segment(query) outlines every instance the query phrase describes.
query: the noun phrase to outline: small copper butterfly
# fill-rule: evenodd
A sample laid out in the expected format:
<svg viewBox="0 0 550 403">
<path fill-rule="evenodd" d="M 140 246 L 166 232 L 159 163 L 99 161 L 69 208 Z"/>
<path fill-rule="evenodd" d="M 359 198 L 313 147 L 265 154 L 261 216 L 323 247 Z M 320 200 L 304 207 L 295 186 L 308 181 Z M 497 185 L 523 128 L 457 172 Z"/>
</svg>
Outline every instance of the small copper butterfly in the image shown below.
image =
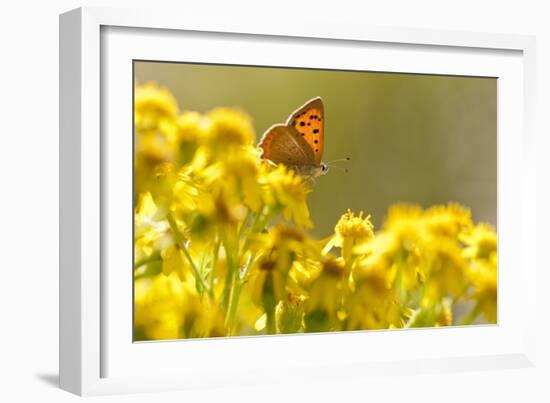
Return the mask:
<svg viewBox="0 0 550 403">
<path fill-rule="evenodd" d="M 324 147 L 324 110 L 323 101 L 319 96 L 310 100 L 291 114 L 285 124 L 276 124 L 272 126 L 265 132 L 260 141 L 259 146 L 262 150 L 261 157 L 276 165 L 283 164 L 305 177 L 314 178 L 328 173 L 328 165 L 322 162 Z"/>
</svg>

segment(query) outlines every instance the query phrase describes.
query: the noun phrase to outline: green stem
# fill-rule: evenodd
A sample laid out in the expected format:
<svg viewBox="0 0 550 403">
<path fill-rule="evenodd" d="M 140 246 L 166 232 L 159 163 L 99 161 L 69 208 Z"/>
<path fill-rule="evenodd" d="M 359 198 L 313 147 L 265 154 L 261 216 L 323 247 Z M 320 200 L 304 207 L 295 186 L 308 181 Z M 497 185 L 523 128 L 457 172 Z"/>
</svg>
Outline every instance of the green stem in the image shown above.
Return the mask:
<svg viewBox="0 0 550 403">
<path fill-rule="evenodd" d="M 209 286 L 210 290 L 210 294 L 213 299 L 214 295 L 214 290 L 215 284 L 214 284 L 216 272 L 219 253 L 220 243 L 219 239 L 215 239 L 217 240 L 214 242 L 213 253 L 213 258 L 211 264 L 210 279 L 210 284 Z"/>
<path fill-rule="evenodd" d="M 247 224 L 249 220 L 252 213 L 253 212 L 249 209 L 247 209 L 247 213 L 245 218 L 242 223 L 239 229 L 238 239 L 241 240 L 241 239 L 244 234 L 245 229 L 247 228 Z"/>
<path fill-rule="evenodd" d="M 478 316 L 481 311 L 481 306 L 478 302 L 473 308 L 460 323 L 460 325 L 469 325 L 473 323 Z"/>
<path fill-rule="evenodd" d="M 240 257 L 249 246 L 250 242 L 250 235 L 257 233 L 258 230 L 256 228 L 260 223 L 262 214 L 264 207 L 262 206 L 258 212 L 254 214 L 254 216 L 251 225 L 247 227 L 248 231 L 245 232 L 243 229 L 245 227 L 244 222 L 239 235 L 239 242 L 241 241 L 241 237 L 244 236 L 245 238 L 243 241 L 241 249 L 239 255 Z M 248 220 L 248 215 L 247 218 Z"/>
<path fill-rule="evenodd" d="M 135 269 L 137 269 L 142 266 L 153 262 L 161 261 L 160 254 L 156 253 L 155 253 L 150 256 L 144 258 L 135 263 L 134 268 Z"/>
<path fill-rule="evenodd" d="M 227 263 L 227 270 L 225 280 L 224 289 L 222 295 L 222 306 L 227 307 L 229 306 L 229 303 L 232 292 L 234 272 L 235 272 L 235 265 L 233 251 L 229 244 L 228 239 L 224 236 L 222 241 L 225 251 Z"/>
<path fill-rule="evenodd" d="M 266 310 L 266 326 L 267 334 L 273 335 L 277 333 L 276 330 L 276 326 L 275 309 L 271 308 L 267 309 Z"/>
<path fill-rule="evenodd" d="M 183 252 L 190 265 L 198 285 L 203 289 L 209 291 L 208 285 L 206 284 L 194 262 L 185 243 L 185 239 L 178 228 L 176 222 L 171 213 L 167 213 L 166 217 L 170 227 L 174 235 L 176 242 L 180 248 Z"/>
<path fill-rule="evenodd" d="M 226 319 L 226 326 L 228 326 L 231 334 L 232 329 L 233 331 L 233 326 L 236 313 L 238 309 L 241 292 L 244 285 L 244 280 L 253 261 L 255 257 L 254 253 L 249 256 L 244 268 L 242 276 L 236 276 L 229 298 L 227 314 Z"/>
<path fill-rule="evenodd" d="M 248 210 L 247 215 L 240 228 L 238 234 L 238 241 L 236 255 L 237 262 L 234 262 L 232 253 L 228 252 L 231 248 L 227 246 L 227 242 L 224 243 L 228 260 L 228 270 L 222 303 L 227 306 L 226 317 L 225 323 L 230 335 L 233 330 L 235 317 L 239 304 L 240 296 L 243 285 L 242 281 L 245 277 L 250 265 L 253 255 L 250 256 L 244 268 L 242 277 L 240 274 L 240 263 L 249 245 L 250 238 L 249 235 L 255 232 L 254 230 L 260 221 L 263 209 L 263 206 L 254 216 L 251 226 L 246 226 L 252 213 Z"/>
</svg>

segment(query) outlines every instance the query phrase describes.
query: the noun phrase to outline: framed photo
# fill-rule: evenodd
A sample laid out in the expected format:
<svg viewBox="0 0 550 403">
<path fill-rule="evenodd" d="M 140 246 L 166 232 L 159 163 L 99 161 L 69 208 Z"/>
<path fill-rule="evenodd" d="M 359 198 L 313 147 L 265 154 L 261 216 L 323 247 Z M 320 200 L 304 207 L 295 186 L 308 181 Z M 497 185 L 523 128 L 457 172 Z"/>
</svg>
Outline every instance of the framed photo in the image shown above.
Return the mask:
<svg viewBox="0 0 550 403">
<path fill-rule="evenodd" d="M 174 18 L 170 14 L 85 8 L 63 14 L 60 19 L 60 189 L 60 382 L 63 389 L 86 395 L 293 381 L 293 377 L 317 379 L 386 373 L 391 374 L 533 366 L 534 360 L 534 326 L 527 312 L 534 312 L 535 266 L 531 234 L 535 233 L 533 102 L 534 78 L 534 39 L 527 36 L 316 24 L 265 24 Z"/>
</svg>

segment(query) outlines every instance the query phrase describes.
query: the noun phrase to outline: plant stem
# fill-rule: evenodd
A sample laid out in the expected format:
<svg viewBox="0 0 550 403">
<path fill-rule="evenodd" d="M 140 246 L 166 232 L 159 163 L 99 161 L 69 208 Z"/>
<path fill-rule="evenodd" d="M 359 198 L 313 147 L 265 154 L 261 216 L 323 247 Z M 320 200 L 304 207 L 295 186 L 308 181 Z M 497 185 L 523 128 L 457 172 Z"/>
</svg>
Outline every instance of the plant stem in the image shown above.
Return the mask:
<svg viewBox="0 0 550 403">
<path fill-rule="evenodd" d="M 252 209 L 251 211 L 248 207 L 247 211 L 246 216 L 243 221 L 239 229 L 238 239 L 240 241 L 243 235 L 246 228 L 247 228 L 247 224 L 249 220 L 252 213 Z"/>
<path fill-rule="evenodd" d="M 135 269 L 137 269 L 142 266 L 152 262 L 161 261 L 160 254 L 156 253 L 155 253 L 150 256 L 144 258 L 135 263 L 134 268 Z"/>
<path fill-rule="evenodd" d="M 460 323 L 460 325 L 469 325 L 473 323 L 478 316 L 481 311 L 481 307 L 479 303 L 477 303 L 473 308 Z"/>
<path fill-rule="evenodd" d="M 211 264 L 210 279 L 209 287 L 210 289 L 210 294 L 213 299 L 214 297 L 214 290 L 215 284 L 214 284 L 216 272 L 219 253 L 220 246 L 220 242 L 217 238 L 214 243 L 213 252 L 213 256 Z"/>
<path fill-rule="evenodd" d="M 193 260 L 185 243 L 185 239 L 178 228 L 174 218 L 171 213 L 167 213 L 166 217 L 170 227 L 174 235 L 176 242 L 186 257 L 186 258 L 190 264 L 192 270 L 198 284 L 205 290 L 209 291 L 209 287 L 205 282 L 200 273 Z"/>
<path fill-rule="evenodd" d="M 235 264 L 233 251 L 229 244 L 226 236 L 222 236 L 222 241 L 225 251 L 226 258 L 227 262 L 227 269 L 221 303 L 223 307 L 228 307 L 232 291 L 233 284 L 233 280 L 235 269 Z"/>
<path fill-rule="evenodd" d="M 277 333 L 276 330 L 275 309 L 271 308 L 267 309 L 266 310 L 266 327 L 267 333 L 273 335 Z"/>
</svg>

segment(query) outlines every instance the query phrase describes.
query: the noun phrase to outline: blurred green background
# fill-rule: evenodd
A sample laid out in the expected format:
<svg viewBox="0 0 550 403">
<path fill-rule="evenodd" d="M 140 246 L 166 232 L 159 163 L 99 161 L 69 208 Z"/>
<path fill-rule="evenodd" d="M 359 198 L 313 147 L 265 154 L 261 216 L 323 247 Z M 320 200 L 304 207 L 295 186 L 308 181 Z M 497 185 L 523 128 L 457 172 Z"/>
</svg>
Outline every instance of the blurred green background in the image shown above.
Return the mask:
<svg viewBox="0 0 550 403">
<path fill-rule="evenodd" d="M 311 232 L 319 238 L 329 235 L 341 214 L 349 208 L 371 214 L 376 229 L 380 227 L 390 205 L 399 202 L 411 202 L 425 206 L 453 201 L 471 208 L 474 221 L 483 221 L 496 225 L 497 193 L 497 105 L 497 79 L 489 78 L 275 68 L 147 62 L 135 62 L 135 80 L 139 83 L 154 81 L 169 88 L 176 98 L 181 110 L 207 111 L 218 106 L 240 107 L 252 116 L 258 139 L 274 123 L 284 122 L 290 113 L 312 97 L 322 96 L 325 108 L 325 161 L 350 156 L 352 161 L 338 164 L 349 169 L 349 174 L 335 168 L 317 180 L 309 200 L 310 210 L 315 227 Z"/>
</svg>

